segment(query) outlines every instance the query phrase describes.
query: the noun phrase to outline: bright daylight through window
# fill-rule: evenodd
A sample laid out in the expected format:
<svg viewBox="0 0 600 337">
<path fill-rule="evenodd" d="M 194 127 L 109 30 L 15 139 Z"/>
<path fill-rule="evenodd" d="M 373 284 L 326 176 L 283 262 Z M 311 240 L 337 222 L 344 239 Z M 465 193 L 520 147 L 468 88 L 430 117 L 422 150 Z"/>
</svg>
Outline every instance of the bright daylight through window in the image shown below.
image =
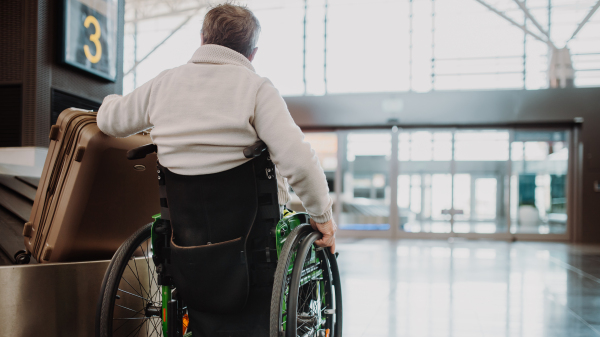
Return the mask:
<svg viewBox="0 0 600 337">
<path fill-rule="evenodd" d="M 535 23 L 511 0 L 484 1 L 478 0 L 250 0 L 246 2 L 259 19 L 262 27 L 258 54 L 253 64 L 260 75 L 270 78 L 284 96 L 371 92 L 389 92 L 445 90 L 518 89 L 539 89 L 548 87 L 548 68 L 553 49 L 568 46 L 575 74 L 575 87 L 600 86 L 600 18 L 594 15 L 572 39 L 574 32 L 595 2 L 591 0 L 527 0 L 527 7 Z M 186 63 L 200 43 L 200 29 L 205 9 L 201 5 L 209 2 L 193 0 L 152 4 L 146 1 L 127 0 L 126 4 L 124 90 L 126 94 L 163 71 Z M 550 36 L 554 47 L 537 39 L 546 36 L 537 30 L 536 24 Z M 522 25 L 534 35 L 528 34 L 515 25 Z M 492 5 L 497 14 L 482 4 Z"/>
</svg>

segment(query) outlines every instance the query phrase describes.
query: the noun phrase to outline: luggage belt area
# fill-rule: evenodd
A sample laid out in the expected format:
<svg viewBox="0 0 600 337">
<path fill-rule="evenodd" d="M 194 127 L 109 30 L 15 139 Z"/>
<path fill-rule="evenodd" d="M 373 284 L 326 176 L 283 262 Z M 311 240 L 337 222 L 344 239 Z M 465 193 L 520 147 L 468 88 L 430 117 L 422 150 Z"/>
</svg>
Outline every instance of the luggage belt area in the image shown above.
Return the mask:
<svg viewBox="0 0 600 337">
<path fill-rule="evenodd" d="M 25 249 L 23 233 L 24 224 L 29 220 L 44 164 L 49 149 L 40 147 L 10 147 L 8 148 L 0 148 L 0 265 L 11 265 L 15 263 L 14 255 L 17 251 Z M 31 258 L 30 263 L 36 263 L 35 259 Z"/>
<path fill-rule="evenodd" d="M 32 209 L 39 180 L 37 177 L 17 176 L 4 174 L 0 174 L 0 265 L 12 265 L 15 261 L 13 256 L 17 251 L 25 249 L 23 235 L 23 227 L 25 222 L 29 221 L 30 214 Z M 32 258 L 30 263 L 37 263 Z"/>
</svg>

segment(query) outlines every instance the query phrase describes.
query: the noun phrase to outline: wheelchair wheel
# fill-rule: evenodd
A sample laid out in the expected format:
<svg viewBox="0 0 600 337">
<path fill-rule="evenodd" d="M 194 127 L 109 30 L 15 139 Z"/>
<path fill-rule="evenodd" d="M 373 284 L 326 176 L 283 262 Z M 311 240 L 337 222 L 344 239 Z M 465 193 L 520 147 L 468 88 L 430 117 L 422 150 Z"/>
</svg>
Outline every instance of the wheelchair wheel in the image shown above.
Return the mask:
<svg viewBox="0 0 600 337">
<path fill-rule="evenodd" d="M 152 222 L 141 228 L 128 239 L 118 250 L 113 257 L 105 276 L 101 298 L 99 298 L 96 328 L 96 336 L 100 337 L 125 336 L 162 336 L 161 299 L 162 301 L 161 289 L 157 281 L 157 274 L 152 260 L 150 239 Z"/>
<path fill-rule="evenodd" d="M 276 273 L 271 306 L 271 314 L 270 337 L 312 337 L 342 337 L 342 300 L 339 274 L 335 257 L 326 249 L 316 249 L 313 243 L 322 236 L 319 232 L 314 232 L 310 226 L 306 224 L 298 227 L 289 235 L 282 249 Z"/>
</svg>

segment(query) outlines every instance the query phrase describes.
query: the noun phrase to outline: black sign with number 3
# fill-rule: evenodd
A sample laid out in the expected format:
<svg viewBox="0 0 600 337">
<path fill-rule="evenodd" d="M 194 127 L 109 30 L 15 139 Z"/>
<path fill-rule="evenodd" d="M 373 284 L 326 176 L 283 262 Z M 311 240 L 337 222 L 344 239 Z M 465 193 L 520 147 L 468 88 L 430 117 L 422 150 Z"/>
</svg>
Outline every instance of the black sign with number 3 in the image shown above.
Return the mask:
<svg viewBox="0 0 600 337">
<path fill-rule="evenodd" d="M 62 55 L 64 62 L 70 65 L 84 70 L 108 80 L 115 81 L 117 72 L 117 39 L 119 8 L 119 0 L 64 0 L 64 49 Z"/>
</svg>

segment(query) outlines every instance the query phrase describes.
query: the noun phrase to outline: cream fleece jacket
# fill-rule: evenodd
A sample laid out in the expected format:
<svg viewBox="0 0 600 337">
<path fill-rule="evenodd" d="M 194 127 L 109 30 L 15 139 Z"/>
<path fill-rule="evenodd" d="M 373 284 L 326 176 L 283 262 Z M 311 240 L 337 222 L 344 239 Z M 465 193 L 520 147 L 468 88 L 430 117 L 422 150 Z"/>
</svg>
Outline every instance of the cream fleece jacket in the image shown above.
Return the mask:
<svg viewBox="0 0 600 337">
<path fill-rule="evenodd" d="M 239 166 L 248 161 L 243 155 L 243 149 L 260 139 L 267 144 L 270 154 L 279 174 L 286 178 L 310 215 L 316 222 L 323 223 L 331 219 L 331 200 L 325 176 L 314 151 L 292 118 L 282 97 L 270 81 L 256 74 L 249 60 L 241 54 L 220 45 L 202 45 L 187 64 L 163 72 L 126 96 L 112 95 L 106 97 L 98 112 L 97 120 L 98 126 L 104 133 L 117 137 L 125 137 L 150 128 L 152 140 L 158 146 L 158 157 L 161 164 L 180 175 L 196 175 L 220 172 Z M 285 204 L 289 199 L 284 179 L 279 179 L 279 204 Z"/>
</svg>

